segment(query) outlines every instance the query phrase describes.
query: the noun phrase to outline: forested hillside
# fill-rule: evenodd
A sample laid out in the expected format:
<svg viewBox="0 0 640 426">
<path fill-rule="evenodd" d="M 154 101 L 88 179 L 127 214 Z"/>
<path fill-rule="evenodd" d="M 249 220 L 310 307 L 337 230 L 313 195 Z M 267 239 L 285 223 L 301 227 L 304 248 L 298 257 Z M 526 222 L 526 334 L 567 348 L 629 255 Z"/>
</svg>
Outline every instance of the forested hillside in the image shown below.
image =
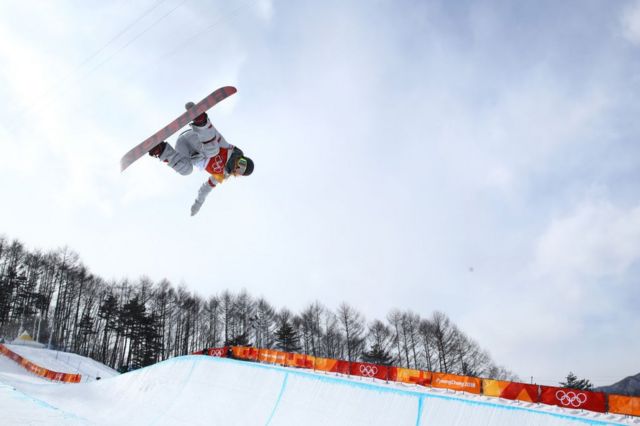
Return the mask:
<svg viewBox="0 0 640 426">
<path fill-rule="evenodd" d="M 300 312 L 293 312 L 285 307 L 276 308 L 267 299 L 254 297 L 246 290 L 215 289 L 216 294 L 204 296 L 192 293 L 186 286 L 176 287 L 166 279 L 156 282 L 144 277 L 134 280 L 107 281 L 91 273 L 76 253 L 68 248 L 47 252 L 26 250 L 22 242 L 0 237 L 0 335 L 8 339 L 15 337 L 19 331 L 26 330 L 41 343 L 91 357 L 120 370 L 136 368 L 207 347 L 219 347 L 225 345 L 249 345 L 352 361 L 359 360 L 425 370 L 504 379 L 515 379 L 511 373 L 495 364 L 488 353 L 461 331 L 443 312 L 419 313 L 394 309 L 383 319 L 368 319 L 355 307 L 345 302 L 335 309 L 328 308 L 318 301 L 311 302 Z"/>
</svg>

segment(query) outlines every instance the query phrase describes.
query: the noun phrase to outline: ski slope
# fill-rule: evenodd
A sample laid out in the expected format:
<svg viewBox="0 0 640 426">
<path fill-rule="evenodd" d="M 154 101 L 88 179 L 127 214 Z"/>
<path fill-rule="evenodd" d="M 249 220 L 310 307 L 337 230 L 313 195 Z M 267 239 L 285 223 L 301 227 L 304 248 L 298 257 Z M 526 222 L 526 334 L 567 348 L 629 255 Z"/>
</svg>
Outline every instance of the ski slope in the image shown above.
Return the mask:
<svg viewBox="0 0 640 426">
<path fill-rule="evenodd" d="M 387 384 L 369 379 L 357 380 L 304 370 L 291 369 L 227 359 L 202 356 L 186 356 L 165 361 L 149 367 L 103 380 L 77 384 L 58 384 L 33 381 L 15 381 L 11 383 L 0 383 L 0 412 L 10 425 L 31 423 L 111 425 L 130 424 L 145 425 L 204 424 L 245 425 L 399 425 L 424 426 L 469 425 L 525 426 L 606 425 L 640 424 L 633 419 L 612 415 L 571 411 L 556 407 L 519 403 L 484 397 L 396 384 Z M 0 361 L 0 370 L 8 366 Z"/>
</svg>

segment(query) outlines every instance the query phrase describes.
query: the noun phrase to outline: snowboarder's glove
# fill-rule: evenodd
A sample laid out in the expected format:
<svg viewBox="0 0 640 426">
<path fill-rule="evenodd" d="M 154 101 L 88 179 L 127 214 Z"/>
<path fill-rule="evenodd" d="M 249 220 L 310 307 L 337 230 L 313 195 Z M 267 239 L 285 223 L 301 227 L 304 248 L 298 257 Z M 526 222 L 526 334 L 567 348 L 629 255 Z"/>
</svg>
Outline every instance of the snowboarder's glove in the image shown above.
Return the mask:
<svg viewBox="0 0 640 426">
<path fill-rule="evenodd" d="M 198 213 L 203 203 L 196 199 L 192 206 L 191 207 L 191 216 L 193 216 Z"/>
<path fill-rule="evenodd" d="M 149 155 L 153 157 L 160 158 L 160 157 L 164 150 L 167 143 L 163 141 L 157 145 L 148 152 Z"/>
<path fill-rule="evenodd" d="M 207 180 L 200 188 L 198 192 L 198 196 L 191 207 L 191 216 L 197 214 L 209 193 L 211 192 L 212 188 Z"/>
<path fill-rule="evenodd" d="M 196 126 L 201 127 L 207 124 L 208 117 L 206 113 L 203 113 L 196 117 L 195 117 L 192 123 Z M 196 105 L 192 102 L 190 101 L 185 104 L 185 109 L 189 110 L 189 109 L 194 107 Z"/>
<path fill-rule="evenodd" d="M 193 123 L 195 126 L 202 127 L 206 125 L 208 120 L 208 117 L 206 113 L 203 113 L 198 116 L 194 118 Z"/>
</svg>

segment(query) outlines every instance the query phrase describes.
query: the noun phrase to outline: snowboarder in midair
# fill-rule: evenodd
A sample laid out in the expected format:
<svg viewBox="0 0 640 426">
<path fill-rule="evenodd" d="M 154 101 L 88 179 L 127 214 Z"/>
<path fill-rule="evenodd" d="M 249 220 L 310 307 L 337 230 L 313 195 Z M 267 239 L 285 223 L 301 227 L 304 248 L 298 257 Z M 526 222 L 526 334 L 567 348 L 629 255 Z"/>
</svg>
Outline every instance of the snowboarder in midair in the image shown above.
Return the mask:
<svg viewBox="0 0 640 426">
<path fill-rule="evenodd" d="M 250 158 L 246 157 L 241 149 L 228 143 L 212 124 L 209 119 L 207 114 L 203 113 L 195 118 L 190 125 L 192 129 L 184 131 L 178 138 L 174 148 L 165 141 L 161 142 L 149 152 L 150 156 L 155 157 L 166 163 L 177 172 L 182 175 L 188 175 L 192 172 L 194 167 L 206 170 L 210 175 L 206 182 L 201 185 L 196 199 L 191 207 L 191 216 L 195 215 L 200 209 L 211 190 L 230 176 L 248 176 L 253 172 L 254 164 Z M 192 107 L 194 103 L 190 102 L 186 105 L 187 110 Z"/>
</svg>

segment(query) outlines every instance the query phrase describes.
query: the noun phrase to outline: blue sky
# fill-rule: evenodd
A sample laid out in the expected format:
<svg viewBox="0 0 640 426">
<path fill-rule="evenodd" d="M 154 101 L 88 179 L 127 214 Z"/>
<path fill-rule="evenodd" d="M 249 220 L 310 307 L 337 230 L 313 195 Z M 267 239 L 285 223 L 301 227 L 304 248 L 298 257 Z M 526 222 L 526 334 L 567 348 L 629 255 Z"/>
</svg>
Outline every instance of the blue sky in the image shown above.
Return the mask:
<svg viewBox="0 0 640 426">
<path fill-rule="evenodd" d="M 571 372 L 603 385 L 640 371 L 638 259 L 640 255 L 639 153 L 640 1 L 509 2 L 505 1 L 337 1 L 317 2 L 164 0 L 133 2 L 1 2 L 0 7 L 0 166 L 0 231 L 32 248 L 52 249 L 65 244 L 74 249 L 93 272 L 105 278 L 167 278 L 206 297 L 228 288 L 266 297 L 272 304 L 298 310 L 316 300 L 334 309 L 344 300 L 359 308 L 368 319 L 383 318 L 392 308 L 410 309 L 426 317 L 436 310 L 444 311 L 498 361 L 525 379 L 554 384 Z M 118 166 L 121 155 L 178 115 L 187 100 L 196 101 L 222 85 L 235 85 L 240 92 L 214 108 L 210 117 L 228 141 L 241 147 L 257 164 L 252 177 L 234 179 L 215 189 L 196 218 L 189 217 L 189 207 L 206 175 L 179 176 L 146 156 L 121 175 Z"/>
</svg>

